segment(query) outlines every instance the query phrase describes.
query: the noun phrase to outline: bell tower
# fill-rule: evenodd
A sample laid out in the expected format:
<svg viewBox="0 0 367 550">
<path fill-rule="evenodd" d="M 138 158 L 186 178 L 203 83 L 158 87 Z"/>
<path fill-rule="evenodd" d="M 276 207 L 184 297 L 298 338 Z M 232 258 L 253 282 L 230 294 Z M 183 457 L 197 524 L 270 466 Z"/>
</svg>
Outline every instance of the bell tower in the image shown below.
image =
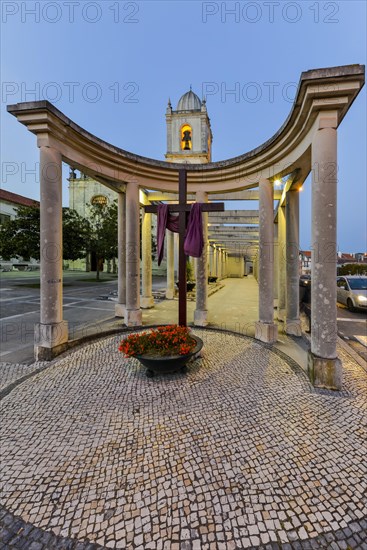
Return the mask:
<svg viewBox="0 0 367 550">
<path fill-rule="evenodd" d="M 211 162 L 211 155 L 212 135 L 209 116 L 208 117 L 205 98 L 202 102 L 197 95 L 192 91 L 190 86 L 190 91 L 186 92 L 179 100 L 176 111 L 173 110 L 169 99 L 166 114 L 167 136 L 167 152 L 165 156 L 168 162 L 187 163 L 207 163 Z"/>
</svg>

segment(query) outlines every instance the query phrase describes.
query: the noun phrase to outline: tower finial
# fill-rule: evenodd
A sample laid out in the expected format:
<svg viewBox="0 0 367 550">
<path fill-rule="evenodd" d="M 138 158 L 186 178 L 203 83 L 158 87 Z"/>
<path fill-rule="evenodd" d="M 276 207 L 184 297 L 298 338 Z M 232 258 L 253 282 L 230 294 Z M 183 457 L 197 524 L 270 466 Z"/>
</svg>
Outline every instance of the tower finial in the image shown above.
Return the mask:
<svg viewBox="0 0 367 550">
<path fill-rule="evenodd" d="M 192 85 L 190 83 L 190 91 L 192 91 Z"/>
</svg>

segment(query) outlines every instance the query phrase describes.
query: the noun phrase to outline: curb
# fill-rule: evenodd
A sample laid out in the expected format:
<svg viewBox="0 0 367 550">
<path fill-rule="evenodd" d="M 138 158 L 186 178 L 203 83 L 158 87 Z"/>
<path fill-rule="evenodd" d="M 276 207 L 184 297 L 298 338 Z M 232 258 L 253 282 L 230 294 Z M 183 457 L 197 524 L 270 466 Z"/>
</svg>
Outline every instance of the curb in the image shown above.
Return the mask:
<svg viewBox="0 0 367 550">
<path fill-rule="evenodd" d="M 338 335 L 337 338 L 338 345 L 340 345 L 344 351 L 350 355 L 354 361 L 358 363 L 358 365 L 362 367 L 362 368 L 367 374 L 367 362 L 346 342 Z"/>
</svg>

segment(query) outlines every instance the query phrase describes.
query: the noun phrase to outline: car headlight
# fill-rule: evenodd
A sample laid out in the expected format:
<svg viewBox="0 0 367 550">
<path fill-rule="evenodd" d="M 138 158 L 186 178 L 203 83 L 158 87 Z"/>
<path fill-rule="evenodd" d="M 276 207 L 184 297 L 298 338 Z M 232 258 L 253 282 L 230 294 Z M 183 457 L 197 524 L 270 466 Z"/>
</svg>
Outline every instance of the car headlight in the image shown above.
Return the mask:
<svg viewBox="0 0 367 550">
<path fill-rule="evenodd" d="M 358 301 L 362 302 L 366 302 L 367 301 L 367 297 L 363 295 L 358 295 Z"/>
</svg>

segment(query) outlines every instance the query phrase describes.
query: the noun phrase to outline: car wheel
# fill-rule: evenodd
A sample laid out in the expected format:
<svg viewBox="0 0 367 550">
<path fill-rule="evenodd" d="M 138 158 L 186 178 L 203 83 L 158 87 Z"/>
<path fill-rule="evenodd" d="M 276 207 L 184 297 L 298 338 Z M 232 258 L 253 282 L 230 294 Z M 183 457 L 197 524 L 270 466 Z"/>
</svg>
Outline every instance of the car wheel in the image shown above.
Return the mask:
<svg viewBox="0 0 367 550">
<path fill-rule="evenodd" d="M 349 310 L 350 311 L 354 311 L 354 306 L 352 301 L 349 297 L 347 300 L 347 306 Z"/>
</svg>

